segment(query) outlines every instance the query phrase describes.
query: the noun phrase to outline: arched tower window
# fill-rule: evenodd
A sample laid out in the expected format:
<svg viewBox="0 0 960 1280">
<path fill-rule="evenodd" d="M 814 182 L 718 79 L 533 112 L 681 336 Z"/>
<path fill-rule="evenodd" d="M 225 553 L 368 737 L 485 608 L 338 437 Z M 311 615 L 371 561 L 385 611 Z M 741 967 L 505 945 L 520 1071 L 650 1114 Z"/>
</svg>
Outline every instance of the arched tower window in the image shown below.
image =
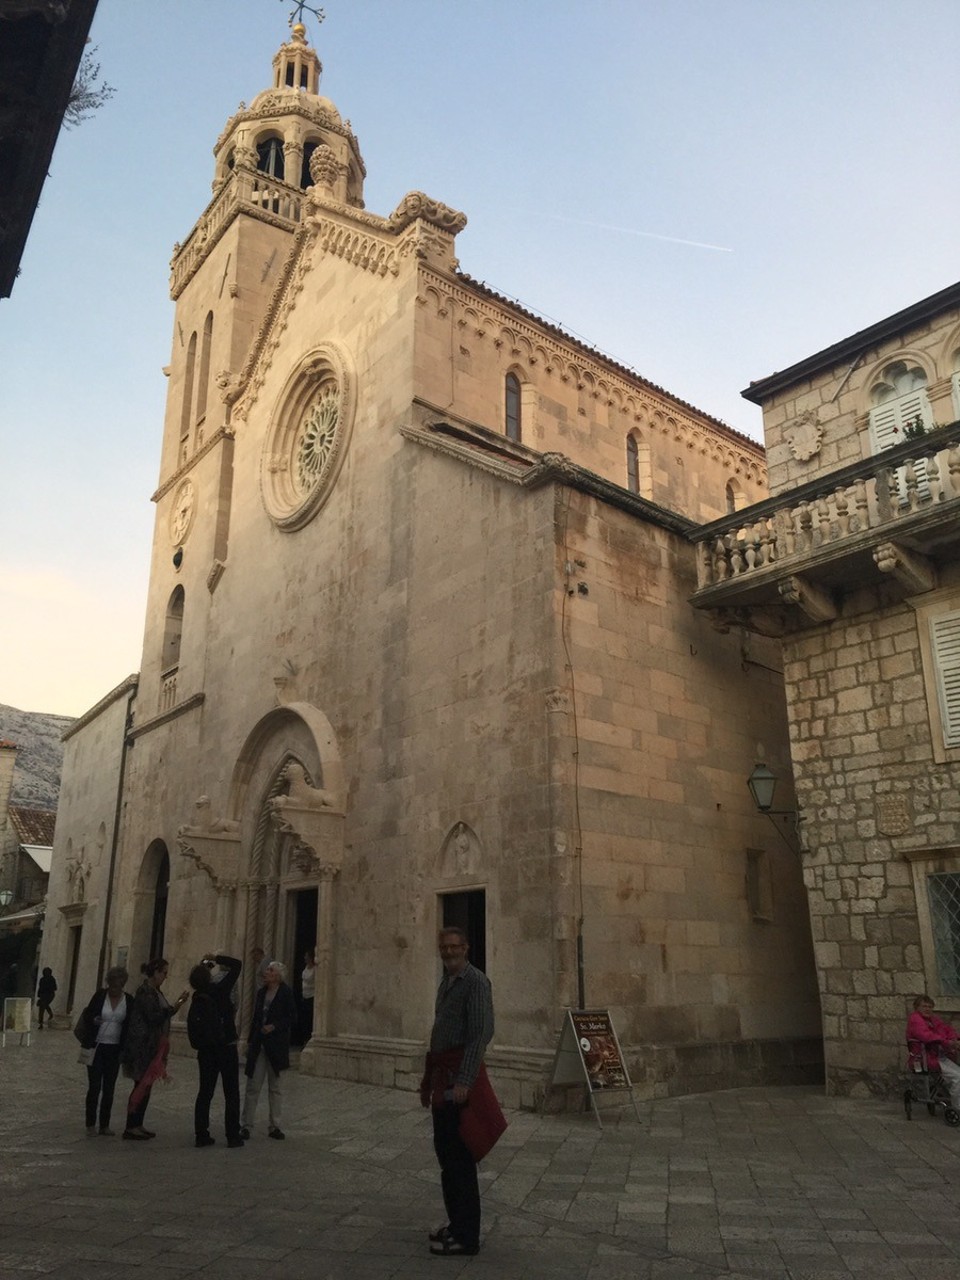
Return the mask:
<svg viewBox="0 0 960 1280">
<path fill-rule="evenodd" d="M 508 439 L 515 442 L 521 442 L 521 386 L 519 378 L 511 371 L 506 375 L 505 384 L 505 433 Z"/>
<path fill-rule="evenodd" d="M 956 419 L 960 420 L 960 348 L 953 353 L 952 364 L 952 376 L 953 408 Z"/>
<path fill-rule="evenodd" d="M 284 181 L 284 153 L 282 139 L 275 135 L 271 135 L 261 141 L 257 147 L 257 167 L 259 171 L 279 181 Z"/>
<path fill-rule="evenodd" d="M 168 603 L 165 624 L 161 662 L 161 670 L 165 672 L 179 665 L 185 596 L 183 587 L 179 584 L 172 593 Z"/>
<path fill-rule="evenodd" d="M 193 398 L 197 341 L 197 335 L 195 331 L 191 335 L 187 350 L 184 380 L 180 435 L 182 441 L 188 438 L 191 424 L 191 415 Z"/>
<path fill-rule="evenodd" d="M 205 416 L 207 403 L 210 363 L 210 353 L 212 337 L 213 316 L 212 310 L 207 315 L 204 325 L 200 347 L 200 357 L 198 381 L 196 418 L 198 425 L 202 423 Z M 202 442 L 198 438 L 198 444 Z"/>
</svg>

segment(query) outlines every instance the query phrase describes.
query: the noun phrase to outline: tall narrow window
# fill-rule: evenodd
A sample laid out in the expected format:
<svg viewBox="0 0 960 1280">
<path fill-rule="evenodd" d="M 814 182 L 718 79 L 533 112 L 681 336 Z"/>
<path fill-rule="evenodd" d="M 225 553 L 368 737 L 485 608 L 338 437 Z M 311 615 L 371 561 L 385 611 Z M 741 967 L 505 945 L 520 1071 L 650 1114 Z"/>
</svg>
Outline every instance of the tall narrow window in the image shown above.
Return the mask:
<svg viewBox="0 0 960 1280">
<path fill-rule="evenodd" d="M 210 353 L 212 337 L 213 313 L 209 312 L 205 320 L 201 342 L 197 395 L 196 420 L 198 424 L 202 422 L 205 416 L 207 401 L 210 364 Z"/>
<path fill-rule="evenodd" d="M 182 440 L 186 439 L 189 435 L 192 418 L 191 418 L 193 398 L 197 340 L 197 335 L 195 330 L 191 335 L 188 345 L 185 365 L 180 435 Z"/>
<path fill-rule="evenodd" d="M 746 495 L 737 483 L 732 479 L 727 482 L 725 491 L 726 501 L 726 510 L 728 514 L 732 514 L 748 505 Z"/>
<path fill-rule="evenodd" d="M 284 181 L 284 157 L 282 140 L 276 136 L 269 136 L 257 145 L 257 167 L 259 171 L 280 181 Z"/>
<path fill-rule="evenodd" d="M 515 442 L 519 442 L 521 438 L 521 385 L 517 376 L 512 372 L 507 374 L 505 382 L 505 431 L 508 439 Z"/>
<path fill-rule="evenodd" d="M 626 442 L 627 487 L 630 492 L 640 494 L 639 455 L 637 441 L 634 436 L 628 434 Z"/>
</svg>

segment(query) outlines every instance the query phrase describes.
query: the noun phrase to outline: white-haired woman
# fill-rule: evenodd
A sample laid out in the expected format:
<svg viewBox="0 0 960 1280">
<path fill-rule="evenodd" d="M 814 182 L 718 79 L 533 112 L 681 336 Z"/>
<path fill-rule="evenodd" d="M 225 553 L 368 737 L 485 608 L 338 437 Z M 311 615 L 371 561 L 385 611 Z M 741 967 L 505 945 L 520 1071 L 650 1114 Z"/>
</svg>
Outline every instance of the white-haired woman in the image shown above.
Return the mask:
<svg viewBox="0 0 960 1280">
<path fill-rule="evenodd" d="M 248 1042 L 245 1072 L 247 1079 L 243 1109 L 241 1138 L 248 1139 L 254 1123 L 259 1096 L 265 1079 L 268 1086 L 268 1137 L 283 1140 L 280 1074 L 288 1068 L 291 1033 L 296 1021 L 296 1005 L 293 992 L 285 980 L 285 967 L 274 959 L 265 968 L 263 985 L 257 991 Z"/>
</svg>

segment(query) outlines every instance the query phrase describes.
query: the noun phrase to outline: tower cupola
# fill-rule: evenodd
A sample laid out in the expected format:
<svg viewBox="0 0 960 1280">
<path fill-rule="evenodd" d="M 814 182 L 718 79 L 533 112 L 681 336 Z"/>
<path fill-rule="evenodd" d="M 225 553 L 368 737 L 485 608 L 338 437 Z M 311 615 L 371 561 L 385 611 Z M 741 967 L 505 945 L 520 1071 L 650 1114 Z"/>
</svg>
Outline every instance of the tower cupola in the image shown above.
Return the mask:
<svg viewBox="0 0 960 1280">
<path fill-rule="evenodd" d="M 292 39 L 281 47 L 273 58 L 274 78 L 274 89 L 291 88 L 313 95 L 318 95 L 322 65 L 315 51 L 306 44 L 306 29 L 302 23 L 297 23 L 292 28 Z"/>
</svg>

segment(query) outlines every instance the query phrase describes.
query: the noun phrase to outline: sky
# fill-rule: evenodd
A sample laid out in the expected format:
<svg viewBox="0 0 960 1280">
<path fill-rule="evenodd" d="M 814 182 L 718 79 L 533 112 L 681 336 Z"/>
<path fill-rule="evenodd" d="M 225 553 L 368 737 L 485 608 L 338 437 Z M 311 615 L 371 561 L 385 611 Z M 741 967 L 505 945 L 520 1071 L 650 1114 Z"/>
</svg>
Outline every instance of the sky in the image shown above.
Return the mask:
<svg viewBox="0 0 960 1280">
<path fill-rule="evenodd" d="M 367 166 L 366 208 L 386 216 L 409 190 L 421 190 L 469 215 L 456 247 L 462 269 L 752 438 L 762 439 L 760 409 L 741 399 L 741 388 L 955 282 L 960 155 L 953 138 L 960 104 L 958 0 L 345 0 L 329 0 L 322 26 L 307 14 L 308 37 L 325 64 L 321 90 L 351 122 Z M 100 0 L 91 38 L 114 97 L 90 120 L 60 136 L 11 299 L 0 301 L 0 501 L 6 532 L 0 547 L 0 705 L 79 716 L 139 666 L 150 549 L 173 315 L 168 289 L 168 261 L 210 199 L 213 143 L 236 106 L 270 85 L 273 53 L 288 36 L 289 0 Z"/>
</svg>

